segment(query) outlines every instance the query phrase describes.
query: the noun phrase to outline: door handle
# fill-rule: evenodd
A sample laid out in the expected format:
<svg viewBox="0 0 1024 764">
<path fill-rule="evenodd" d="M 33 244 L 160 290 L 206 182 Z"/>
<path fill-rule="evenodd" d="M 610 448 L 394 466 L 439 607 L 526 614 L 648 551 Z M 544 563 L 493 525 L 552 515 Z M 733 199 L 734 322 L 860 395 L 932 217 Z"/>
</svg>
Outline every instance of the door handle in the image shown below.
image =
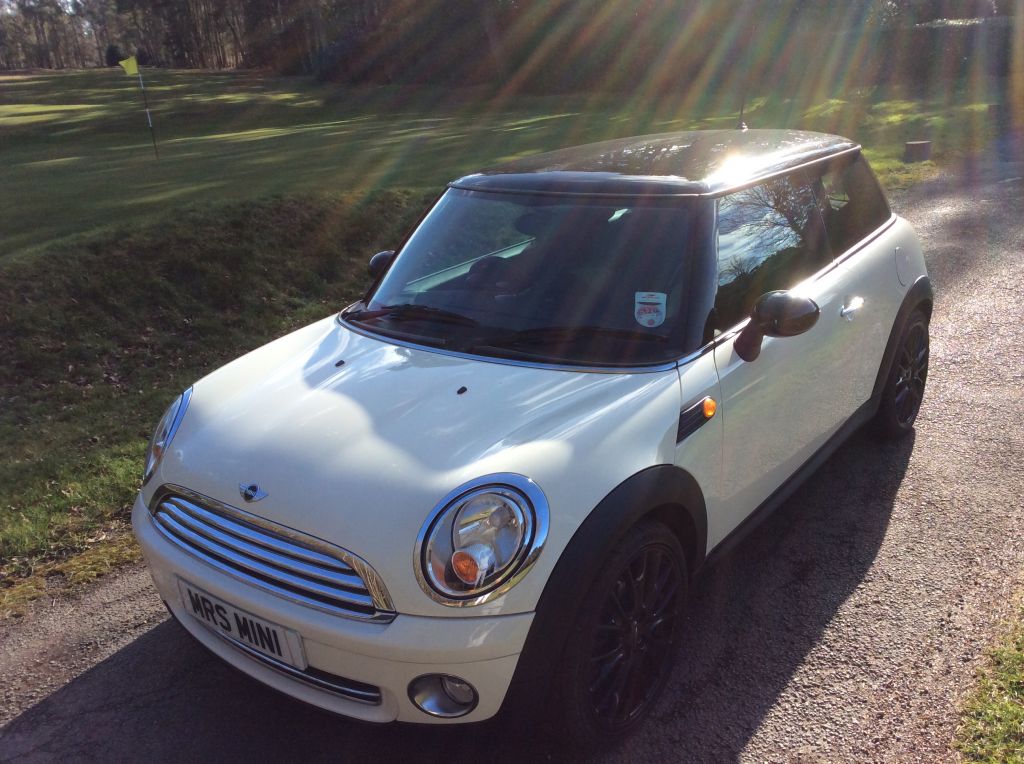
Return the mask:
<svg viewBox="0 0 1024 764">
<path fill-rule="evenodd" d="M 840 316 L 848 321 L 852 321 L 855 318 L 856 312 L 860 310 L 864 305 L 864 301 L 862 297 L 857 296 L 850 299 L 850 301 L 840 310 Z"/>
</svg>

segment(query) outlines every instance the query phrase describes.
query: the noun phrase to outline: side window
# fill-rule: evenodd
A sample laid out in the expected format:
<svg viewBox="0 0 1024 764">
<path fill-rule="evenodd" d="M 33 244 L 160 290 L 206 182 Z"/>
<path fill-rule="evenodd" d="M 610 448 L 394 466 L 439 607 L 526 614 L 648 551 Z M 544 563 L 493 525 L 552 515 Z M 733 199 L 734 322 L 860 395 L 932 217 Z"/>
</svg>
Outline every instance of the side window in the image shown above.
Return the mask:
<svg viewBox="0 0 1024 764">
<path fill-rule="evenodd" d="M 822 195 L 821 207 L 828 237 L 833 252 L 838 256 L 874 231 L 888 219 L 891 213 L 885 198 L 872 172 L 863 157 L 858 154 L 855 158 L 839 160 L 826 166 L 817 191 Z"/>
<path fill-rule="evenodd" d="M 727 330 L 747 317 L 755 301 L 766 292 L 791 288 L 829 263 L 831 256 L 824 235 L 814 193 L 801 174 L 765 181 L 754 187 L 725 196 L 718 200 L 717 231 L 718 286 L 711 328 L 716 331 Z"/>
</svg>

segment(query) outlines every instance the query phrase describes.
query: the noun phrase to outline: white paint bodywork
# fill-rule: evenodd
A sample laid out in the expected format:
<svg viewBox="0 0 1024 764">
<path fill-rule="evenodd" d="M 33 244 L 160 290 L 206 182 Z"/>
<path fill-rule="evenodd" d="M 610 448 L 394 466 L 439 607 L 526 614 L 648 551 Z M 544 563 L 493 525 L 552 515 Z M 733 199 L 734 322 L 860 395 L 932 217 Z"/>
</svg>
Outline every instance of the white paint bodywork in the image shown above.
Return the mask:
<svg viewBox="0 0 1024 764">
<path fill-rule="evenodd" d="M 766 340 L 759 360 L 743 364 L 732 350 L 733 335 L 677 368 L 635 373 L 600 373 L 535 367 L 447 355 L 353 332 L 331 316 L 249 353 L 198 382 L 174 443 L 134 507 L 133 522 L 161 595 L 194 635 L 230 663 L 282 691 L 337 712 L 373 721 L 445 722 L 419 713 L 405 694 L 410 680 L 424 673 L 451 673 L 469 680 L 481 694 L 478 708 L 455 722 L 485 720 L 500 708 L 545 582 L 574 533 L 601 499 L 627 478 L 653 465 L 677 464 L 695 476 L 707 502 L 709 552 L 812 455 L 870 395 L 890 328 L 909 285 L 897 278 L 895 248 L 900 247 L 901 272 L 925 274 L 919 245 L 908 225 L 896 217 L 875 240 L 803 286 L 823 309 L 818 325 L 801 337 Z M 257 481 L 269 496 L 245 510 L 350 550 L 370 564 L 384 581 L 399 616 L 389 625 L 362 623 L 315 611 L 240 582 L 196 561 L 165 540 L 155 529 L 147 507 L 159 485 L 175 484 L 236 507 L 242 505 L 237 486 Z M 548 540 L 532 571 L 506 594 L 476 608 L 453 608 L 436 602 L 422 591 L 413 572 L 416 535 L 441 497 L 473 478 L 498 472 L 525 474 L 543 490 L 551 507 Z M 311 666 L 381 687 L 385 702 L 374 708 L 341 699 L 290 680 L 236 652 L 188 616 L 176 594 L 179 575 L 232 604 L 300 632 Z M 706 395 L 719 401 L 719 414 L 679 445 L 675 442 L 680 411 Z M 865 303 L 852 322 L 838 312 L 858 295 Z"/>
<path fill-rule="evenodd" d="M 423 673 L 452 673 L 471 681 L 481 694 L 480 706 L 458 722 L 485 719 L 500 707 L 545 581 L 578 525 L 611 488 L 647 466 L 673 462 L 680 397 L 678 370 L 629 374 L 607 374 L 520 367 L 455 357 L 395 345 L 350 331 L 331 317 L 288 335 L 233 362 L 196 383 L 187 414 L 167 454 L 136 505 L 132 520 L 161 594 L 189 630 L 215 652 L 247 673 L 314 704 L 360 718 L 445 723 L 416 711 L 404 693 L 409 681 Z M 243 505 L 237 485 L 257 481 L 269 494 L 258 503 L 244 506 L 264 518 L 346 548 L 371 563 L 383 580 L 400 615 L 389 625 L 364 624 L 310 610 L 237 581 L 188 557 L 158 534 L 146 509 L 158 485 L 175 484 L 228 504 Z M 507 471 L 530 476 L 545 493 L 551 509 L 548 541 L 527 578 L 501 598 L 475 608 L 452 608 L 434 601 L 421 590 L 413 573 L 415 536 L 441 497 L 475 476 Z M 283 677 L 238 653 L 193 620 L 177 598 L 175 576 L 181 576 L 232 604 L 300 632 L 312 666 L 380 686 L 388 701 L 375 708 L 327 695 Z M 424 643 L 439 646 L 435 653 L 424 654 Z M 383 655 L 396 663 L 386 669 Z"/>
<path fill-rule="evenodd" d="M 794 289 L 816 300 L 822 313 L 812 330 L 795 337 L 764 339 L 760 356 L 752 363 L 743 362 L 732 349 L 738 332 L 728 332 L 713 350 L 720 387 L 719 397 L 722 432 L 720 482 L 712 489 L 704 488 L 708 514 L 708 551 L 712 550 L 823 446 L 858 408 L 870 399 L 885 347 L 904 297 L 915 279 L 927 273 L 918 239 L 906 221 L 896 216 L 866 243 L 859 243 L 832 265 Z M 902 285 L 897 277 L 895 253 L 898 247 L 915 274 Z M 684 399 L 702 389 L 703 380 L 690 386 L 691 371 L 684 367 L 681 375 Z M 845 318 L 840 313 L 859 297 L 863 306 Z M 680 446 L 681 454 L 688 454 L 688 440 Z M 683 456 L 676 463 L 688 467 Z"/>
<path fill-rule="evenodd" d="M 673 462 L 679 402 L 677 370 L 631 374 L 603 374 L 520 367 L 453 357 L 394 345 L 350 331 L 329 317 L 232 362 L 195 384 L 188 413 L 150 486 L 176 484 L 231 505 L 239 506 L 238 484 L 256 482 L 270 495 L 246 510 L 350 550 L 370 563 L 380 574 L 399 613 L 453 617 L 531 612 L 541 587 L 520 584 L 498 600 L 470 609 L 447 607 L 427 598 L 412 575 L 415 537 L 440 498 L 474 477 L 499 472 L 520 473 L 537 482 L 551 506 L 548 542 L 529 577 L 543 581 L 579 523 L 615 485 L 648 466 Z"/>
</svg>

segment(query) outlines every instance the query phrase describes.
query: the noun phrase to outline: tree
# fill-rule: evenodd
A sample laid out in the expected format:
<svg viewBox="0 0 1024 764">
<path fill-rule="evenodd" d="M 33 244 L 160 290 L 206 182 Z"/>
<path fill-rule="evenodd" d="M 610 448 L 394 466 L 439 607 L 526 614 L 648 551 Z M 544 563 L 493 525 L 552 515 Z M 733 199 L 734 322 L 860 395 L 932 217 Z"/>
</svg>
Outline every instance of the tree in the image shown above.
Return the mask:
<svg viewBox="0 0 1024 764">
<path fill-rule="evenodd" d="M 126 58 L 120 48 L 115 43 L 111 43 L 107 45 L 104 58 L 106 66 L 111 67 L 117 66 L 120 61 Z"/>
</svg>

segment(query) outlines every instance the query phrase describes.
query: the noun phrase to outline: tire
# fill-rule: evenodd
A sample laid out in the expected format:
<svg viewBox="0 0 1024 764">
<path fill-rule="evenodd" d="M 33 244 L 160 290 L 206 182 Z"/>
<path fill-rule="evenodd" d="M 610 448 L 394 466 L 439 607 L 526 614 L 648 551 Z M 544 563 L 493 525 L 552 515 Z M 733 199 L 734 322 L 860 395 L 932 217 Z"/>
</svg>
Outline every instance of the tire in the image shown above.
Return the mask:
<svg viewBox="0 0 1024 764">
<path fill-rule="evenodd" d="M 890 372 L 883 389 L 879 409 L 874 420 L 874 433 L 883 439 L 896 440 L 904 437 L 912 431 L 923 400 L 928 371 L 929 351 L 929 319 L 921 310 L 916 310 L 911 314 L 900 339 Z"/>
<path fill-rule="evenodd" d="M 644 522 L 631 529 L 606 561 L 584 600 L 569 636 L 559 671 L 554 680 L 553 704 L 549 717 L 559 737 L 568 737 L 578 746 L 590 750 L 619 743 L 638 728 L 656 705 L 669 677 L 681 631 L 682 611 L 688 584 L 684 553 L 676 536 L 662 523 Z"/>
</svg>

